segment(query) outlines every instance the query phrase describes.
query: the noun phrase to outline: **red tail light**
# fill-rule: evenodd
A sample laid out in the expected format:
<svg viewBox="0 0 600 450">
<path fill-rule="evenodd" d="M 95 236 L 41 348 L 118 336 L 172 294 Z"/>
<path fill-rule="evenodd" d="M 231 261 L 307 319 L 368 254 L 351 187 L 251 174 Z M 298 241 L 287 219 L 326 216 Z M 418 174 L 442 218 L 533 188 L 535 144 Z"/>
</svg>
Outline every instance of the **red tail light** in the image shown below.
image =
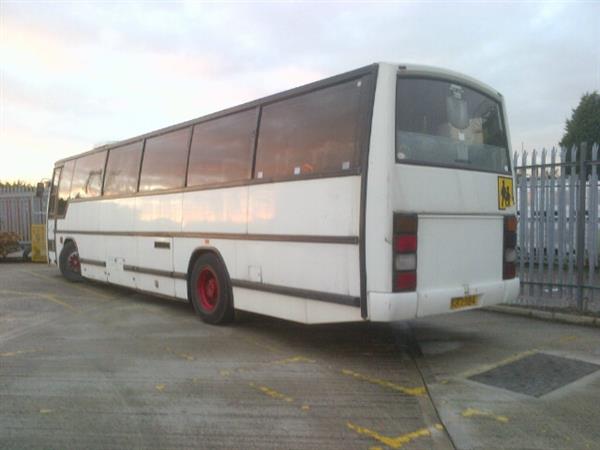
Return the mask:
<svg viewBox="0 0 600 450">
<path fill-rule="evenodd" d="M 397 253 L 416 253 L 417 243 L 417 235 L 410 235 L 404 234 L 400 235 L 394 236 L 394 251 Z"/>
<path fill-rule="evenodd" d="M 403 272 L 397 272 L 396 275 L 395 285 L 396 291 L 416 291 L 416 271 L 405 271 Z"/>
<path fill-rule="evenodd" d="M 512 279 L 516 277 L 516 240 L 517 220 L 515 216 L 504 216 L 503 243 L 503 279 Z"/>
<path fill-rule="evenodd" d="M 418 220 L 416 215 L 394 214 L 393 230 L 394 234 L 393 239 L 393 292 L 402 292 L 415 291 L 417 283 L 417 262 L 416 258 L 417 246 L 417 238 Z"/>
</svg>

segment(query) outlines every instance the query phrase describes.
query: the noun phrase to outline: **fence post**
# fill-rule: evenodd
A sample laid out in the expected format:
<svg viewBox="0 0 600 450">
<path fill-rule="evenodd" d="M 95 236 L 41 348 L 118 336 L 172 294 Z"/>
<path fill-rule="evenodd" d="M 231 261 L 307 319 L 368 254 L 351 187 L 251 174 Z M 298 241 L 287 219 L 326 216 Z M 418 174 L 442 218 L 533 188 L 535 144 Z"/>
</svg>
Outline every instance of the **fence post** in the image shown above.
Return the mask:
<svg viewBox="0 0 600 450">
<path fill-rule="evenodd" d="M 584 141 L 580 146 L 580 150 L 579 154 L 580 158 L 578 166 L 579 168 L 579 188 L 577 206 L 577 240 L 576 244 L 577 264 L 577 308 L 581 313 L 583 310 L 583 295 L 584 273 L 585 232 L 585 219 L 586 179 L 587 179 L 585 162 L 587 154 L 587 146 Z"/>
</svg>

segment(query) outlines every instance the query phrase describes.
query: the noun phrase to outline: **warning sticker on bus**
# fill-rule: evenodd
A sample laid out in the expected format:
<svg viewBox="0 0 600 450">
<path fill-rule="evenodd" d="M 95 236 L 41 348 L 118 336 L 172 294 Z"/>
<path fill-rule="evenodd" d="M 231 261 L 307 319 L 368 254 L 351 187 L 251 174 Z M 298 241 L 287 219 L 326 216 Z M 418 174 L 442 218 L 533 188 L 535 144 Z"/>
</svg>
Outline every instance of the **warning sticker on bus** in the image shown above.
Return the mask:
<svg viewBox="0 0 600 450">
<path fill-rule="evenodd" d="M 509 177 L 498 176 L 498 206 L 499 210 L 504 210 L 514 205 L 513 182 L 513 178 Z"/>
</svg>

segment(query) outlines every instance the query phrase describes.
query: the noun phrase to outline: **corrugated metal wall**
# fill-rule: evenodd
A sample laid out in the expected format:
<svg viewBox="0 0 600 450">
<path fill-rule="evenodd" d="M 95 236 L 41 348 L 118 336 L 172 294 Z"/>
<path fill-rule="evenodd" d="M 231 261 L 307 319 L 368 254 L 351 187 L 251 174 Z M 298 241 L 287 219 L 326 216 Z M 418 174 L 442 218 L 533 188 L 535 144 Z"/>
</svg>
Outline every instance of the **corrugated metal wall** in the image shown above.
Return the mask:
<svg viewBox="0 0 600 450">
<path fill-rule="evenodd" d="M 36 197 L 36 188 L 14 187 L 0 187 L 0 231 L 8 231 L 18 233 L 22 241 L 30 242 L 31 223 L 38 224 L 45 223 L 46 219 L 46 209 L 48 197 L 48 189 L 45 190 L 42 198 Z"/>
</svg>

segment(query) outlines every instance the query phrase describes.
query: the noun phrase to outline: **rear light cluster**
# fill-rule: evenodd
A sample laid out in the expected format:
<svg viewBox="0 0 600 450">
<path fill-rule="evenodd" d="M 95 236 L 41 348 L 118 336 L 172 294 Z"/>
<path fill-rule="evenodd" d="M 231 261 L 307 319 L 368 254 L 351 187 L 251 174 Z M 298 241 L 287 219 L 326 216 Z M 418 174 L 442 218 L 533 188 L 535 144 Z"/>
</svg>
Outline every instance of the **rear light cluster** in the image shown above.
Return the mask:
<svg viewBox="0 0 600 450">
<path fill-rule="evenodd" d="M 418 221 L 416 215 L 395 214 L 393 221 L 393 292 L 402 292 L 415 291 L 417 282 L 417 229 Z"/>
<path fill-rule="evenodd" d="M 503 255 L 503 279 L 512 279 L 516 277 L 516 240 L 517 220 L 515 216 L 505 216 L 504 221 Z"/>
</svg>

